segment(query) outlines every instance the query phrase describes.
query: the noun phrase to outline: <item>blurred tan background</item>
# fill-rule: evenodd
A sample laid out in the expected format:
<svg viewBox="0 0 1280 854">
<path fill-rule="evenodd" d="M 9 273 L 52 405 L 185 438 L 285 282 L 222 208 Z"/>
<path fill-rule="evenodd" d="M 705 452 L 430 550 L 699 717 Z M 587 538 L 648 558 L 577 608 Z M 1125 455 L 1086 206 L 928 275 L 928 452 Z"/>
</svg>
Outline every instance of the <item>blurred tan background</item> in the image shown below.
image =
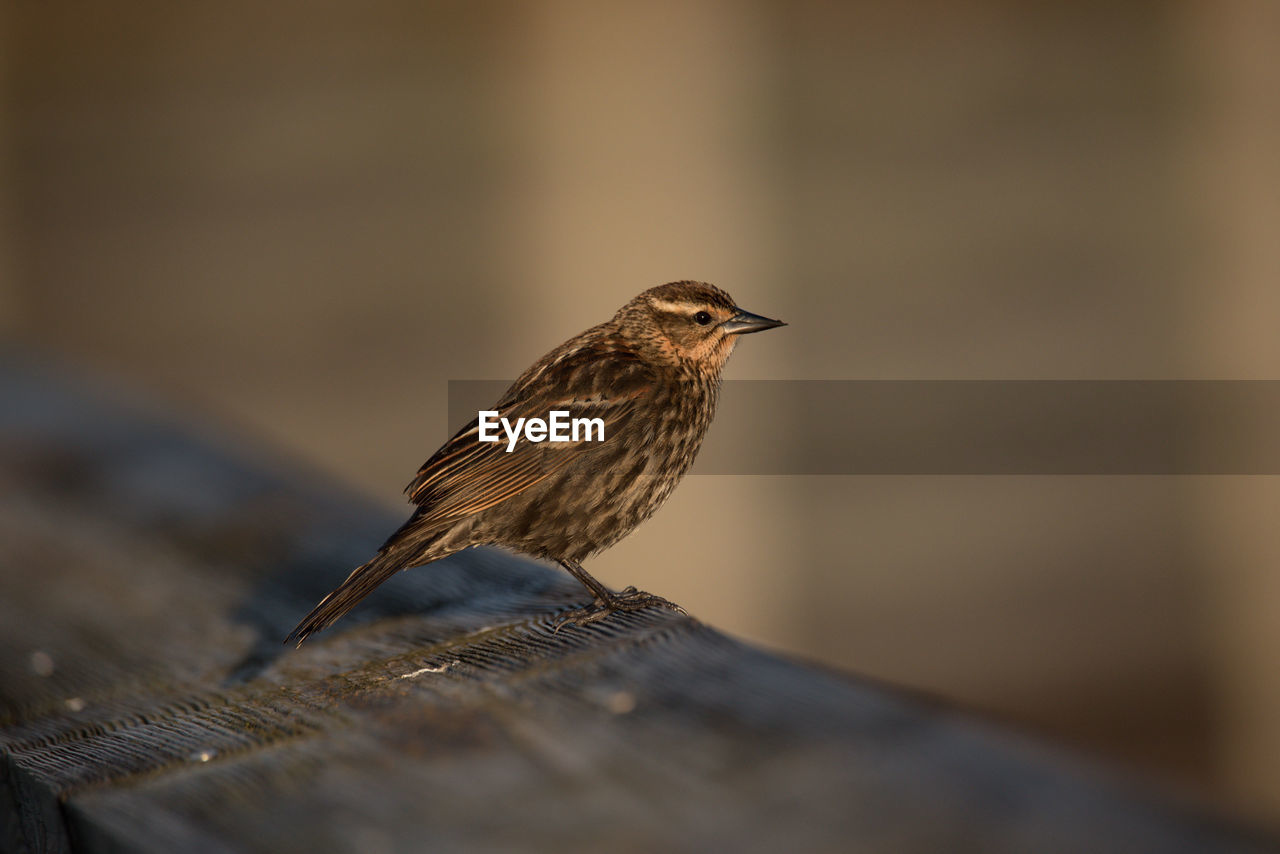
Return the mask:
<svg viewBox="0 0 1280 854">
<path fill-rule="evenodd" d="M 448 380 L 508 378 L 648 285 L 690 276 L 720 283 L 747 307 L 793 325 L 743 342 L 728 371 L 734 379 L 1280 378 L 1280 5 L 1271 0 L 1089 3 L 561 2 L 216 3 L 0 4 L 0 328 L 11 337 L 124 379 L 205 420 L 250 433 L 396 507 L 410 474 L 445 437 Z M 1268 477 L 702 477 L 690 477 L 659 516 L 590 566 L 613 585 L 635 584 L 678 600 L 704 620 L 759 643 L 954 699 L 1211 795 L 1261 817 L 1280 821 L 1280 484 Z M 708 441 L 725 442 L 754 425 L 719 421 Z"/>
</svg>

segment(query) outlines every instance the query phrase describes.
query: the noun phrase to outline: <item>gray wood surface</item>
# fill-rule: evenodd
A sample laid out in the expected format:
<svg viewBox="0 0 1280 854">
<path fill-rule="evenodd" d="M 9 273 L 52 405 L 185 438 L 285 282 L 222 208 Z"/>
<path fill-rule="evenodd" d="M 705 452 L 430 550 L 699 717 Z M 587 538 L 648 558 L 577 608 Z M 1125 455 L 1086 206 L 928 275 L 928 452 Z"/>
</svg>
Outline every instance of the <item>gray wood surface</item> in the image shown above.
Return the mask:
<svg viewBox="0 0 1280 854">
<path fill-rule="evenodd" d="M 331 484 L 146 406 L 6 351 L 0 367 L 0 840 L 3 851 L 282 851 L 551 850 L 562 851 L 1159 852 L 1280 851 L 1266 836 L 963 714 L 852 677 L 788 661 L 728 638 L 695 619 L 644 611 L 553 634 L 550 618 L 584 598 L 576 583 L 559 571 L 491 550 L 474 550 L 392 580 L 344 621 L 295 652 L 279 642 L 298 618 L 401 520 Z M 713 550 L 679 560 L 715 560 Z"/>
</svg>

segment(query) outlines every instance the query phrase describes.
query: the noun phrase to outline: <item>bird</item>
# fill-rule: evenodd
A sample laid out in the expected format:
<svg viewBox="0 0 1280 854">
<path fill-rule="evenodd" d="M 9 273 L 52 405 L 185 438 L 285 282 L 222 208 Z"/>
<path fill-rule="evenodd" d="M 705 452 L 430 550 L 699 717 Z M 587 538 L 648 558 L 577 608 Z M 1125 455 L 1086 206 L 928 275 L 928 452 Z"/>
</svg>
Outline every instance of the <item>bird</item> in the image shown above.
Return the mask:
<svg viewBox="0 0 1280 854">
<path fill-rule="evenodd" d="M 563 614 L 555 626 L 592 624 L 614 612 L 663 607 L 685 613 L 677 604 L 632 587 L 614 593 L 584 569 L 580 561 L 616 543 L 658 510 L 693 463 L 716 408 L 723 369 L 740 336 L 787 325 L 740 308 L 726 292 L 711 284 L 686 279 L 647 289 L 626 303 L 612 318 L 564 342 L 528 368 L 493 407 L 463 427 L 422 465 L 404 491 L 416 509 L 367 562 L 357 567 L 303 619 L 284 641 L 300 643 L 333 623 L 382 583 L 402 570 L 427 564 L 473 546 L 492 545 L 558 563 L 592 593 L 592 604 Z M 573 433 L 569 441 L 536 441 L 529 431 L 511 441 L 485 440 L 487 419 L 545 419 L 556 410 L 604 427 Z"/>
</svg>

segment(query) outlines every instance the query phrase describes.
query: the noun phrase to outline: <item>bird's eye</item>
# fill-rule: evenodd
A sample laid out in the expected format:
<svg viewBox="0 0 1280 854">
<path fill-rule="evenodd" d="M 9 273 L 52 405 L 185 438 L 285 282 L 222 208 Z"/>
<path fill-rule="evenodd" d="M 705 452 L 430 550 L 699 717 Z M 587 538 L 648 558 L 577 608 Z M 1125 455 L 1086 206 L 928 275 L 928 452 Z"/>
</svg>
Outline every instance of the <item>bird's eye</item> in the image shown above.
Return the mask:
<svg viewBox="0 0 1280 854">
<path fill-rule="evenodd" d="M 699 311 L 692 316 L 694 320 L 698 325 L 705 326 L 711 322 L 712 318 L 711 314 L 705 311 Z"/>
</svg>

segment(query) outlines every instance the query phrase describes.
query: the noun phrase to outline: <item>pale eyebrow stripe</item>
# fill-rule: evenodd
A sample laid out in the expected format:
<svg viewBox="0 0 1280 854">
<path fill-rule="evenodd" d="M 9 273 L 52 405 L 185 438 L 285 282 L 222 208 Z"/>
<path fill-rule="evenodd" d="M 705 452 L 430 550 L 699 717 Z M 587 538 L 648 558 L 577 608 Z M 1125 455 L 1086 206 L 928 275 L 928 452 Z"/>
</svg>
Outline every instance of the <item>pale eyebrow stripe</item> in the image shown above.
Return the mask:
<svg viewBox="0 0 1280 854">
<path fill-rule="evenodd" d="M 694 310 L 697 306 L 684 302 L 675 302 L 659 299 L 654 299 L 651 304 L 658 310 L 676 314 L 687 314 Z"/>
</svg>

